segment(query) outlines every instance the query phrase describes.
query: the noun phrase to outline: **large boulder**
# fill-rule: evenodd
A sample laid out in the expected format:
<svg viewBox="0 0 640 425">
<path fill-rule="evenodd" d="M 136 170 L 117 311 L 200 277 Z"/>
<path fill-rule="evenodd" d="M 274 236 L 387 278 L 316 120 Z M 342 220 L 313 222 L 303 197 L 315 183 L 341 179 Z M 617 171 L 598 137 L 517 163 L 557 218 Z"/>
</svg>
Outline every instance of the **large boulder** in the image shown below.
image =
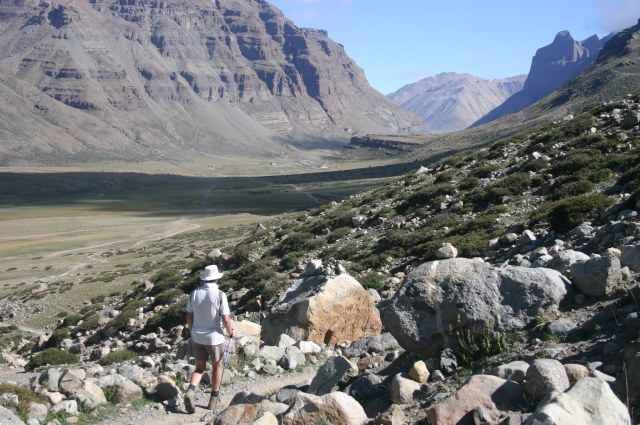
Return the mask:
<svg viewBox="0 0 640 425">
<path fill-rule="evenodd" d="M 628 410 L 613 392 L 604 380 L 588 377 L 580 380 L 569 391 L 557 395 L 531 415 L 525 423 L 525 425 L 543 424 L 548 425 L 582 425 L 587 424 L 610 425 L 632 425 Z"/>
<path fill-rule="evenodd" d="M 516 382 L 502 379 L 498 377 L 487 375 L 473 375 L 465 385 L 453 395 L 445 400 L 430 407 L 426 412 L 428 418 L 431 424 L 461 424 L 474 423 L 472 417 L 474 409 L 480 407 L 495 421 L 504 412 L 518 412 L 526 400 L 522 387 Z"/>
<path fill-rule="evenodd" d="M 584 294 L 596 297 L 603 297 L 611 292 L 617 286 L 622 282 L 622 276 L 620 260 L 614 256 L 604 256 L 602 257 L 597 257 L 581 262 L 577 262 L 571 265 L 571 270 L 572 280 L 576 287 Z"/>
<path fill-rule="evenodd" d="M 302 425 L 326 423 L 345 425 L 363 425 L 369 420 L 362 407 L 357 401 L 345 393 L 339 392 L 334 392 L 320 397 L 314 401 L 308 403 L 298 410 L 290 413 L 284 416 L 283 421 L 283 425 Z"/>
<path fill-rule="evenodd" d="M 405 349 L 424 355 L 433 356 L 446 347 L 451 347 L 455 344 L 449 330 L 474 329 L 480 332 L 490 327 L 500 332 L 523 328 L 536 316 L 557 311 L 560 303 L 566 295 L 569 281 L 557 271 L 544 268 L 505 267 L 498 269 L 482 261 L 458 258 L 447 260 L 429 262 L 421 265 L 409 273 L 395 295 L 381 311 L 384 326 Z"/>
<path fill-rule="evenodd" d="M 261 338 L 267 345 L 277 345 L 281 334 L 286 334 L 296 340 L 304 340 L 328 344 L 349 343 L 365 336 L 376 335 L 381 332 L 381 322 L 379 313 L 370 294 L 352 277 L 344 273 L 334 277 L 314 276 L 294 281 L 294 285 L 283 295 L 267 317 L 262 322 Z"/>
</svg>

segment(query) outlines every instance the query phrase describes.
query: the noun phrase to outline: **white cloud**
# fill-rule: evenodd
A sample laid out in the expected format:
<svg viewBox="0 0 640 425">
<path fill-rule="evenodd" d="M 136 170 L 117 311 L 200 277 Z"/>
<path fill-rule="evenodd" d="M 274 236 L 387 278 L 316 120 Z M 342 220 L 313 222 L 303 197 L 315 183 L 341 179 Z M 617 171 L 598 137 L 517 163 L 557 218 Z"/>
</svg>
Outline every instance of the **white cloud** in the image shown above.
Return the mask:
<svg viewBox="0 0 640 425">
<path fill-rule="evenodd" d="M 592 3 L 599 15 L 600 19 L 600 25 L 602 29 L 608 32 L 613 31 L 619 31 L 636 24 L 640 18 L 640 0 L 599 0 Z"/>
</svg>

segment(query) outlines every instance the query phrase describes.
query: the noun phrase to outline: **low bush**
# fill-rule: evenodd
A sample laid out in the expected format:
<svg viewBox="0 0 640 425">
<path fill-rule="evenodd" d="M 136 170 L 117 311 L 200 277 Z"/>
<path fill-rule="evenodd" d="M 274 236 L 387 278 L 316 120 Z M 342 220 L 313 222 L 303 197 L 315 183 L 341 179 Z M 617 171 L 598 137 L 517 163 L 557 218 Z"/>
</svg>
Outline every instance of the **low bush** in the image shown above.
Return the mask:
<svg viewBox="0 0 640 425">
<path fill-rule="evenodd" d="M 359 280 L 361 284 L 366 290 L 370 288 L 376 290 L 381 289 L 384 285 L 384 276 L 374 272 L 369 273 Z"/>
<path fill-rule="evenodd" d="M 117 351 L 111 352 L 96 362 L 102 366 L 106 366 L 114 364 L 127 362 L 139 359 L 138 358 L 138 355 L 132 351 L 126 350 Z"/>
<path fill-rule="evenodd" d="M 611 205 L 613 201 L 604 195 L 600 194 L 591 194 L 571 197 L 557 202 L 551 209 L 548 215 L 551 226 L 554 231 L 562 234 L 571 230 L 582 223 L 589 218 L 597 217 L 598 213 Z"/>
<path fill-rule="evenodd" d="M 65 339 L 70 338 L 69 330 L 63 328 L 54 330 L 48 340 L 44 343 L 43 348 L 57 347 Z"/>
<path fill-rule="evenodd" d="M 76 364 L 79 362 L 78 356 L 63 350 L 56 348 L 47 348 L 30 359 L 28 363 L 24 367 L 26 371 L 32 371 L 37 368 L 49 365 Z"/>
<path fill-rule="evenodd" d="M 31 403 L 47 404 L 48 400 L 47 398 L 36 394 L 28 387 L 4 383 L 0 383 L 0 394 L 14 394 L 18 396 L 18 405 L 14 407 L 18 417 L 26 421 L 28 418 Z M 8 407 L 2 398 L 0 398 L 0 406 Z"/>
</svg>

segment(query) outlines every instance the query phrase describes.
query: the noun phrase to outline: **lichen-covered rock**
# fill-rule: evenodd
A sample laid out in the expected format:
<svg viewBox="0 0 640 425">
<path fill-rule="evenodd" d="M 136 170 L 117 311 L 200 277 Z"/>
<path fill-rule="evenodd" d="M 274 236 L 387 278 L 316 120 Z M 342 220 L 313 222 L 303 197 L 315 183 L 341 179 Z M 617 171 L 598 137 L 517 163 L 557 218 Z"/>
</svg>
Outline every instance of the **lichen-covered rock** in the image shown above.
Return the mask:
<svg viewBox="0 0 640 425">
<path fill-rule="evenodd" d="M 543 268 L 505 267 L 499 269 L 480 261 L 461 258 L 430 262 L 421 265 L 408 274 L 403 284 L 381 312 L 385 327 L 405 349 L 433 357 L 442 349 L 455 345 L 449 331 L 468 328 L 480 331 L 491 327 L 498 332 L 524 328 L 535 316 L 556 311 L 567 293 L 568 280 L 557 271 Z"/>
<path fill-rule="evenodd" d="M 261 338 L 269 345 L 277 345 L 281 334 L 286 334 L 297 340 L 304 340 L 328 344 L 349 343 L 365 336 L 380 334 L 381 328 L 380 316 L 371 296 L 353 277 L 343 273 L 333 277 L 315 276 L 295 281 L 294 285 L 285 293 L 263 321 Z"/>
</svg>

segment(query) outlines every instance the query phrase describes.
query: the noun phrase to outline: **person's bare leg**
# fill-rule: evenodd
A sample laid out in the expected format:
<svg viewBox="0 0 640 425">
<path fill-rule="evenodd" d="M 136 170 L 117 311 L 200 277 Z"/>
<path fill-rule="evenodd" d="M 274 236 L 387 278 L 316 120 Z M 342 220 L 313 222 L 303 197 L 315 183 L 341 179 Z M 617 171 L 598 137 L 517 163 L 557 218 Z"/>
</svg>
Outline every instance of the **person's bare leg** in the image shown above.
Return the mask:
<svg viewBox="0 0 640 425">
<path fill-rule="evenodd" d="M 185 395 L 184 404 L 185 402 L 185 408 L 189 414 L 195 413 L 195 389 L 199 384 L 205 371 L 206 367 L 206 361 L 202 360 L 196 360 L 196 369 L 192 374 L 190 380 L 190 385 Z"/>
<path fill-rule="evenodd" d="M 192 373 L 190 381 L 190 385 L 194 385 L 196 387 L 198 386 L 206 369 L 206 361 L 202 360 L 196 360 L 195 364 L 196 370 Z"/>
<path fill-rule="evenodd" d="M 208 408 L 213 409 L 216 401 L 219 395 L 219 391 L 221 383 L 223 367 L 222 369 L 222 360 L 218 361 L 212 361 L 212 375 L 211 394 L 209 403 Z"/>
</svg>

